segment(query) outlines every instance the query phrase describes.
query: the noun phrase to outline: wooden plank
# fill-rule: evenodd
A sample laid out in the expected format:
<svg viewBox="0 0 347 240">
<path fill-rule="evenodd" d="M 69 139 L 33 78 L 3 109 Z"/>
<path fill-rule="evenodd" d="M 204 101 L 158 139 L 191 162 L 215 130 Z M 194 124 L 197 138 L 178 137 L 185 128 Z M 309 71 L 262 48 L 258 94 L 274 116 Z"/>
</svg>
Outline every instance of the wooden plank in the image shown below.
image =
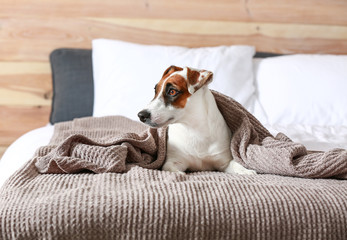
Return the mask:
<svg viewBox="0 0 347 240">
<path fill-rule="evenodd" d="M 347 26 L 312 25 L 304 24 L 283 24 L 273 23 L 251 22 L 213 21 L 195 20 L 183 20 L 161 19 L 116 18 L 115 18 L 90 18 L 96 21 L 104 22 L 119 26 L 134 28 L 146 29 L 151 31 L 155 31 L 182 34 L 192 34 L 192 29 L 194 29 L 194 34 L 203 35 L 214 35 L 245 36 L 260 35 L 268 37 L 281 38 L 300 38 L 304 39 L 309 38 L 343 40 L 347 40 Z"/>
<path fill-rule="evenodd" d="M 0 41 L 2 46 L 7 46 L 0 48 L 0 61 L 40 61 L 44 62 L 44 66 L 38 66 L 36 67 L 48 68 L 49 55 L 52 50 L 62 47 L 83 48 L 91 48 L 91 39 L 95 38 L 92 34 L 93 28 L 99 26 L 88 25 L 91 23 L 86 21 L 81 21 L 77 19 L 61 19 L 63 18 L 46 19 L 38 17 L 34 17 L 32 18 L 16 18 L 2 19 L 2 24 L 0 34 Z"/>
<path fill-rule="evenodd" d="M 50 106 L 52 95 L 52 83 L 49 63 L 37 62 L 0 62 L 0 105 L 4 105 L 13 106 L 17 105 L 24 106 Z"/>
<path fill-rule="evenodd" d="M 237 0 L 216 0 L 212 1 L 204 0 L 192 0 L 188 1 L 180 0 L 173 1 L 153 0 L 106 0 L 101 2 L 97 0 L 74 1 L 66 0 L 53 1 L 39 0 L 32 1 L 22 0 L 11 1 L 10 0 L 1 2 L 0 16 L 23 17 L 36 17 L 40 16 L 48 18 L 63 17 L 70 17 L 77 18 L 86 16 L 93 17 L 124 17 L 186 19 L 193 19 L 241 21 L 296 23 L 343 25 L 347 24 L 347 1 L 339 0 L 280 0 L 282 1 L 274 0 L 252 1 L 246 0 L 241 1 Z"/>
<path fill-rule="evenodd" d="M 278 23 L 295 23 L 316 24 L 339 25 L 347 25 L 347 1 L 341 0 L 280 0 L 282 1 L 275 0 L 247 1 L 247 10 L 249 14 L 249 18 L 255 21 Z"/>
<path fill-rule="evenodd" d="M 22 62 L 4 61 L 0 61 L 0 75 L 11 75 L 26 74 L 24 75 L 31 74 L 50 74 L 51 72 L 50 66 L 48 62 L 36 62 L 30 61 L 32 62 L 28 62 L 20 61 Z"/>
<path fill-rule="evenodd" d="M 38 106 L 40 105 L 45 106 L 50 106 L 53 93 L 52 95 L 52 91 L 51 76 L 49 75 L 25 74 L 23 75 L 0 75 L 0 105 L 7 105 Z"/>
<path fill-rule="evenodd" d="M 29 88 L 19 87 L 19 89 L 17 90 L 12 90 L 0 88 L 0 105 L 15 106 L 33 106 L 37 105 L 42 106 L 50 106 L 51 104 L 51 99 L 47 98 L 45 98 L 45 96 L 49 96 L 51 95 L 46 95 L 46 93 L 40 93 L 37 89 L 33 88 Z"/>
<path fill-rule="evenodd" d="M 0 162 L 1 160 L 1 159 L 6 150 L 8 146 L 0 146 Z"/>
<path fill-rule="evenodd" d="M 50 106 L 24 107 L 22 106 L 18 107 L 0 106 L 0 146 L 8 146 L 19 137 L 30 130 L 44 126 L 49 122 Z"/>
<path fill-rule="evenodd" d="M 51 90 L 52 86 L 52 83 L 51 74 L 28 74 L 22 73 L 24 74 L 19 74 L 1 75 L 0 73 L 0 87 L 3 88 L 7 88 L 15 90 L 16 89 L 23 87 L 27 88 L 31 88 L 42 89 L 39 91 L 44 91 Z"/>
<path fill-rule="evenodd" d="M 166 19 L 160 20 L 147 20 L 151 25 L 142 23 L 143 19 L 116 18 L 112 19 L 53 19 L 43 25 L 43 19 L 33 18 L 22 22 L 18 19 L 11 19 L 0 33 L 0 38 L 5 48 L 0 48 L 0 61 L 47 61 L 49 53 L 54 49 L 60 47 L 74 47 L 91 48 L 91 41 L 95 38 L 113 38 L 128 41 L 150 44 L 176 45 L 192 47 L 241 44 L 256 45 L 258 51 L 266 51 L 273 52 L 279 48 L 279 53 L 318 53 L 347 54 L 346 37 L 346 26 L 310 25 L 278 24 L 217 21 L 198 21 L 194 20 L 174 21 Z M 194 29 L 195 33 L 189 33 L 190 29 Z M 30 33 L 24 33 L 30 29 Z M 29 47 L 18 47 L 20 46 L 31 46 Z M 19 37 L 24 35 L 27 37 Z"/>
</svg>

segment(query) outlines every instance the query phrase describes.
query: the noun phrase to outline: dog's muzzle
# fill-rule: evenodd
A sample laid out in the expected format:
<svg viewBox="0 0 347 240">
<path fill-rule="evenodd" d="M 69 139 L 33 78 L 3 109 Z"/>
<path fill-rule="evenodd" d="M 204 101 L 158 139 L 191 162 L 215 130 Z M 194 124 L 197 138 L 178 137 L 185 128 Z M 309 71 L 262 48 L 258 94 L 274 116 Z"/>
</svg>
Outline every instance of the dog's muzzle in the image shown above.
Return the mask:
<svg viewBox="0 0 347 240">
<path fill-rule="evenodd" d="M 140 121 L 144 123 L 150 119 L 151 115 L 151 114 L 148 110 L 144 109 L 146 110 L 143 110 L 138 113 L 138 118 L 139 116 Z"/>
</svg>

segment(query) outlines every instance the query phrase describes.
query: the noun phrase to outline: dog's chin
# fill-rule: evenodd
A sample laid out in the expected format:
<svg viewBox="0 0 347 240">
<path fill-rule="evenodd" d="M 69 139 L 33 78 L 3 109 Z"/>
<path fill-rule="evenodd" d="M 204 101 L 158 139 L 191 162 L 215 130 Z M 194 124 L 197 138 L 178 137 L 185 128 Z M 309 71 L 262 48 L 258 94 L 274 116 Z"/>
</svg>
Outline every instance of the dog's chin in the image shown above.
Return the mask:
<svg viewBox="0 0 347 240">
<path fill-rule="evenodd" d="M 172 117 L 170 118 L 166 121 L 162 122 L 158 122 L 150 120 L 148 120 L 144 123 L 148 125 L 149 125 L 149 126 L 154 128 L 158 128 L 166 126 L 174 121 L 174 118 Z"/>
</svg>

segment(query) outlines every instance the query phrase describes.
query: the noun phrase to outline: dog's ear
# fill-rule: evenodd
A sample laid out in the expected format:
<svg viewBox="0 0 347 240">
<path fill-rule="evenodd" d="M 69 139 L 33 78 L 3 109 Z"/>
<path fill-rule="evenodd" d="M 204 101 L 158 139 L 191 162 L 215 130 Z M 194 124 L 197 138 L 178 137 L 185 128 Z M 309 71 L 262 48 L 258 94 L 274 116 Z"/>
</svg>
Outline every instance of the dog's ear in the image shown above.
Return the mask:
<svg viewBox="0 0 347 240">
<path fill-rule="evenodd" d="M 183 68 L 172 65 L 166 69 L 162 77 L 163 78 L 164 76 L 172 74 L 174 72 L 178 71 L 182 71 L 183 69 Z"/>
<path fill-rule="evenodd" d="M 202 87 L 202 86 L 207 85 L 213 80 L 213 74 L 211 71 L 203 70 L 198 70 L 190 68 L 187 68 L 187 72 L 188 88 L 189 93 L 192 94 Z"/>
</svg>

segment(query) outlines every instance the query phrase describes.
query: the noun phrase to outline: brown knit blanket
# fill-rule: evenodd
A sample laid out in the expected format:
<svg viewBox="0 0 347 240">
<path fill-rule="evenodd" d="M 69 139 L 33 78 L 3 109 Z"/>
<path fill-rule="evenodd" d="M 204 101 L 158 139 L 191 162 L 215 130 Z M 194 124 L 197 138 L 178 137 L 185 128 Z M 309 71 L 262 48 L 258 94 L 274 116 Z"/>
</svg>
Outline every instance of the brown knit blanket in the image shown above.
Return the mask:
<svg viewBox="0 0 347 240">
<path fill-rule="evenodd" d="M 133 165 L 154 169 L 159 169 L 165 160 L 166 142 L 166 128 L 157 129 L 149 128 L 142 124 L 120 117 L 112 118 L 92 119 L 94 118 L 79 119 L 72 122 L 60 123 L 55 126 L 55 134 L 49 146 L 40 149 L 36 165 L 40 173 L 74 173 L 88 170 L 96 173 L 109 172 L 127 172 Z M 218 93 L 214 92 L 218 106 L 231 130 L 234 134 L 231 143 L 231 150 L 235 159 L 248 168 L 253 169 L 260 173 L 267 173 L 310 178 L 325 178 L 330 177 L 347 178 L 347 150 L 341 149 L 335 149 L 325 152 L 308 152 L 302 144 L 292 142 L 288 137 L 281 133 L 274 137 L 261 125 L 259 121 L 244 108 L 234 100 Z"/>
<path fill-rule="evenodd" d="M 50 145 L 40 148 L 35 157 L 9 178 L 0 190 L 0 239 L 154 239 L 294 239 L 347 239 L 347 181 L 335 179 L 312 179 L 281 176 L 270 174 L 261 174 L 248 176 L 227 174 L 220 172 L 199 172 L 183 175 L 157 170 L 163 163 L 165 155 L 165 129 L 150 129 L 139 123 L 133 122 L 121 117 L 106 117 L 104 118 L 88 118 L 57 124 Z M 215 93 L 219 106 L 227 120 L 231 129 L 236 131 L 231 145 L 234 156 L 240 162 L 261 172 L 268 172 L 306 177 L 325 177 L 340 176 L 346 173 L 343 163 L 346 159 L 345 150 L 335 150 L 325 153 L 306 154 L 302 149 L 301 145 L 292 143 L 285 138 L 274 139 L 256 120 L 239 105 L 233 101 Z M 254 158 L 260 152 L 265 152 L 269 157 L 258 160 Z M 295 158 L 279 158 L 277 154 L 287 157 L 295 153 Z M 315 156 L 313 162 L 307 162 L 307 156 Z M 57 174 L 40 174 L 38 169 L 43 172 L 52 172 Z M 284 153 L 276 150 L 284 147 Z"/>
<path fill-rule="evenodd" d="M 36 165 L 40 173 L 77 173 L 87 171 L 97 173 L 112 172 L 116 172 L 120 173 L 128 171 L 134 165 L 152 169 L 159 169 L 165 160 L 166 150 L 166 129 L 162 128 L 158 129 L 150 128 L 140 122 L 136 122 L 124 117 L 117 116 L 115 117 L 91 118 L 76 119 L 73 121 L 56 124 L 54 133 L 49 145 L 41 148 L 37 151 L 37 160 Z"/>
</svg>

